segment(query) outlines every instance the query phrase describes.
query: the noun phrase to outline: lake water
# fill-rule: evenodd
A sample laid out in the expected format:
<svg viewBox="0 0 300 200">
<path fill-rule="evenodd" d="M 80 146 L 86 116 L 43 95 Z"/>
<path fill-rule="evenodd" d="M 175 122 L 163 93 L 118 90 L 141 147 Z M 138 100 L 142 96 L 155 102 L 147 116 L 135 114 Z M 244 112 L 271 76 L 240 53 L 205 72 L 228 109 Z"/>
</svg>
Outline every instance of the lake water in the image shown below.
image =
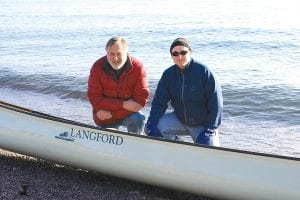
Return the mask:
<svg viewBox="0 0 300 200">
<path fill-rule="evenodd" d="M 123 36 L 128 40 L 130 53 L 143 62 L 148 73 L 152 97 L 157 83 L 163 71 L 173 63 L 168 51 L 171 43 L 175 38 L 182 36 L 190 40 L 194 58 L 207 65 L 216 73 L 222 85 L 224 100 L 224 116 L 220 130 L 220 146 L 252 151 L 300 157 L 300 7 L 298 1 L 286 0 L 282 1 L 250 0 L 204 0 L 174 1 L 112 0 L 108 1 L 92 0 L 81 1 L 77 0 L 0 0 L 0 100 L 61 117 L 93 125 L 91 107 L 86 98 L 87 82 L 90 68 L 94 61 L 105 54 L 104 47 L 107 40 L 111 37 L 117 35 Z M 143 111 L 147 116 L 150 109 L 150 102 Z"/>
</svg>

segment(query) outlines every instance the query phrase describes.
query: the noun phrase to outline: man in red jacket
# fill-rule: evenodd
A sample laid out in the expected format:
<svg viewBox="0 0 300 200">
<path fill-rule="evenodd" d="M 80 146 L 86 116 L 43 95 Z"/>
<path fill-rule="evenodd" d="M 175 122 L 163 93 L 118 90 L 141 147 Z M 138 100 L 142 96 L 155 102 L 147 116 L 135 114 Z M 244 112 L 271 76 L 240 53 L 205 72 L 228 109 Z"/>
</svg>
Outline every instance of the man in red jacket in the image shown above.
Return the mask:
<svg viewBox="0 0 300 200">
<path fill-rule="evenodd" d="M 107 55 L 102 57 L 95 62 L 91 68 L 88 83 L 88 98 L 93 108 L 93 119 L 96 124 L 104 128 L 114 128 L 118 129 L 121 125 L 127 127 L 128 132 L 139 134 L 142 132 L 145 121 L 145 116 L 140 111 L 146 104 L 149 98 L 149 88 L 145 70 L 142 63 L 140 61 L 128 54 L 128 45 L 125 39 L 120 37 L 113 37 L 107 42 L 106 47 Z"/>
</svg>

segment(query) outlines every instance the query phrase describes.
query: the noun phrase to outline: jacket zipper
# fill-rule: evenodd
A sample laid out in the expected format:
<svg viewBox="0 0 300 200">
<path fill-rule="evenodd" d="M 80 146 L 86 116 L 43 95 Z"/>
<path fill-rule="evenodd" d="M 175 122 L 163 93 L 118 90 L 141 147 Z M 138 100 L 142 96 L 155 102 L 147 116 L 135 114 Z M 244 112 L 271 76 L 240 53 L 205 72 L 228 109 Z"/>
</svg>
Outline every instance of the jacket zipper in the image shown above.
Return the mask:
<svg viewBox="0 0 300 200">
<path fill-rule="evenodd" d="M 187 124 L 187 121 L 186 108 L 184 101 L 184 89 L 185 77 L 183 72 L 181 72 L 182 76 L 182 95 L 181 95 L 183 106 L 184 116 L 185 124 Z"/>
</svg>

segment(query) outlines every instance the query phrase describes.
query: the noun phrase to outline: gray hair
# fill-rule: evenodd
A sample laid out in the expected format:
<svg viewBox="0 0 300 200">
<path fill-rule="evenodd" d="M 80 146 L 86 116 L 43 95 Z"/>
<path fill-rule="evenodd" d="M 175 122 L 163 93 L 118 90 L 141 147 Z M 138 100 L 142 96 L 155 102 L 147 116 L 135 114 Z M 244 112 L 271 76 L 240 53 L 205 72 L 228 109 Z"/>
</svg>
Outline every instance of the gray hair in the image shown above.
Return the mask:
<svg viewBox="0 0 300 200">
<path fill-rule="evenodd" d="M 123 38 L 119 36 L 115 36 L 115 37 L 110 38 L 106 44 L 105 50 L 106 48 L 106 51 L 108 47 L 113 46 L 116 42 L 120 41 L 122 44 L 124 48 L 124 49 L 128 49 L 128 45 L 127 41 Z"/>
</svg>

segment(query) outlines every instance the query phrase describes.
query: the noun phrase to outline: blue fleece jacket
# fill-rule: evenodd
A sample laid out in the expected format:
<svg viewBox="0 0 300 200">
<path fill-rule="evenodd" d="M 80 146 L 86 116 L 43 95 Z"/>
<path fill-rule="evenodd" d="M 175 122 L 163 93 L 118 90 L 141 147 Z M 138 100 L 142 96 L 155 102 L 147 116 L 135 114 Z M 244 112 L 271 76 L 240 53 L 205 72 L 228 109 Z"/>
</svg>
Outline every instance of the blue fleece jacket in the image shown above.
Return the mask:
<svg viewBox="0 0 300 200">
<path fill-rule="evenodd" d="M 159 82 L 156 90 L 147 124 L 149 129 L 157 128 L 157 125 L 160 119 L 164 114 L 168 107 L 168 103 L 170 102 L 177 116 L 182 123 L 190 126 L 201 125 L 207 128 L 216 129 L 221 123 L 223 108 L 223 100 L 221 87 L 211 70 L 202 64 L 192 59 L 186 68 L 182 70 L 178 66 L 174 65 L 165 70 Z"/>
</svg>

